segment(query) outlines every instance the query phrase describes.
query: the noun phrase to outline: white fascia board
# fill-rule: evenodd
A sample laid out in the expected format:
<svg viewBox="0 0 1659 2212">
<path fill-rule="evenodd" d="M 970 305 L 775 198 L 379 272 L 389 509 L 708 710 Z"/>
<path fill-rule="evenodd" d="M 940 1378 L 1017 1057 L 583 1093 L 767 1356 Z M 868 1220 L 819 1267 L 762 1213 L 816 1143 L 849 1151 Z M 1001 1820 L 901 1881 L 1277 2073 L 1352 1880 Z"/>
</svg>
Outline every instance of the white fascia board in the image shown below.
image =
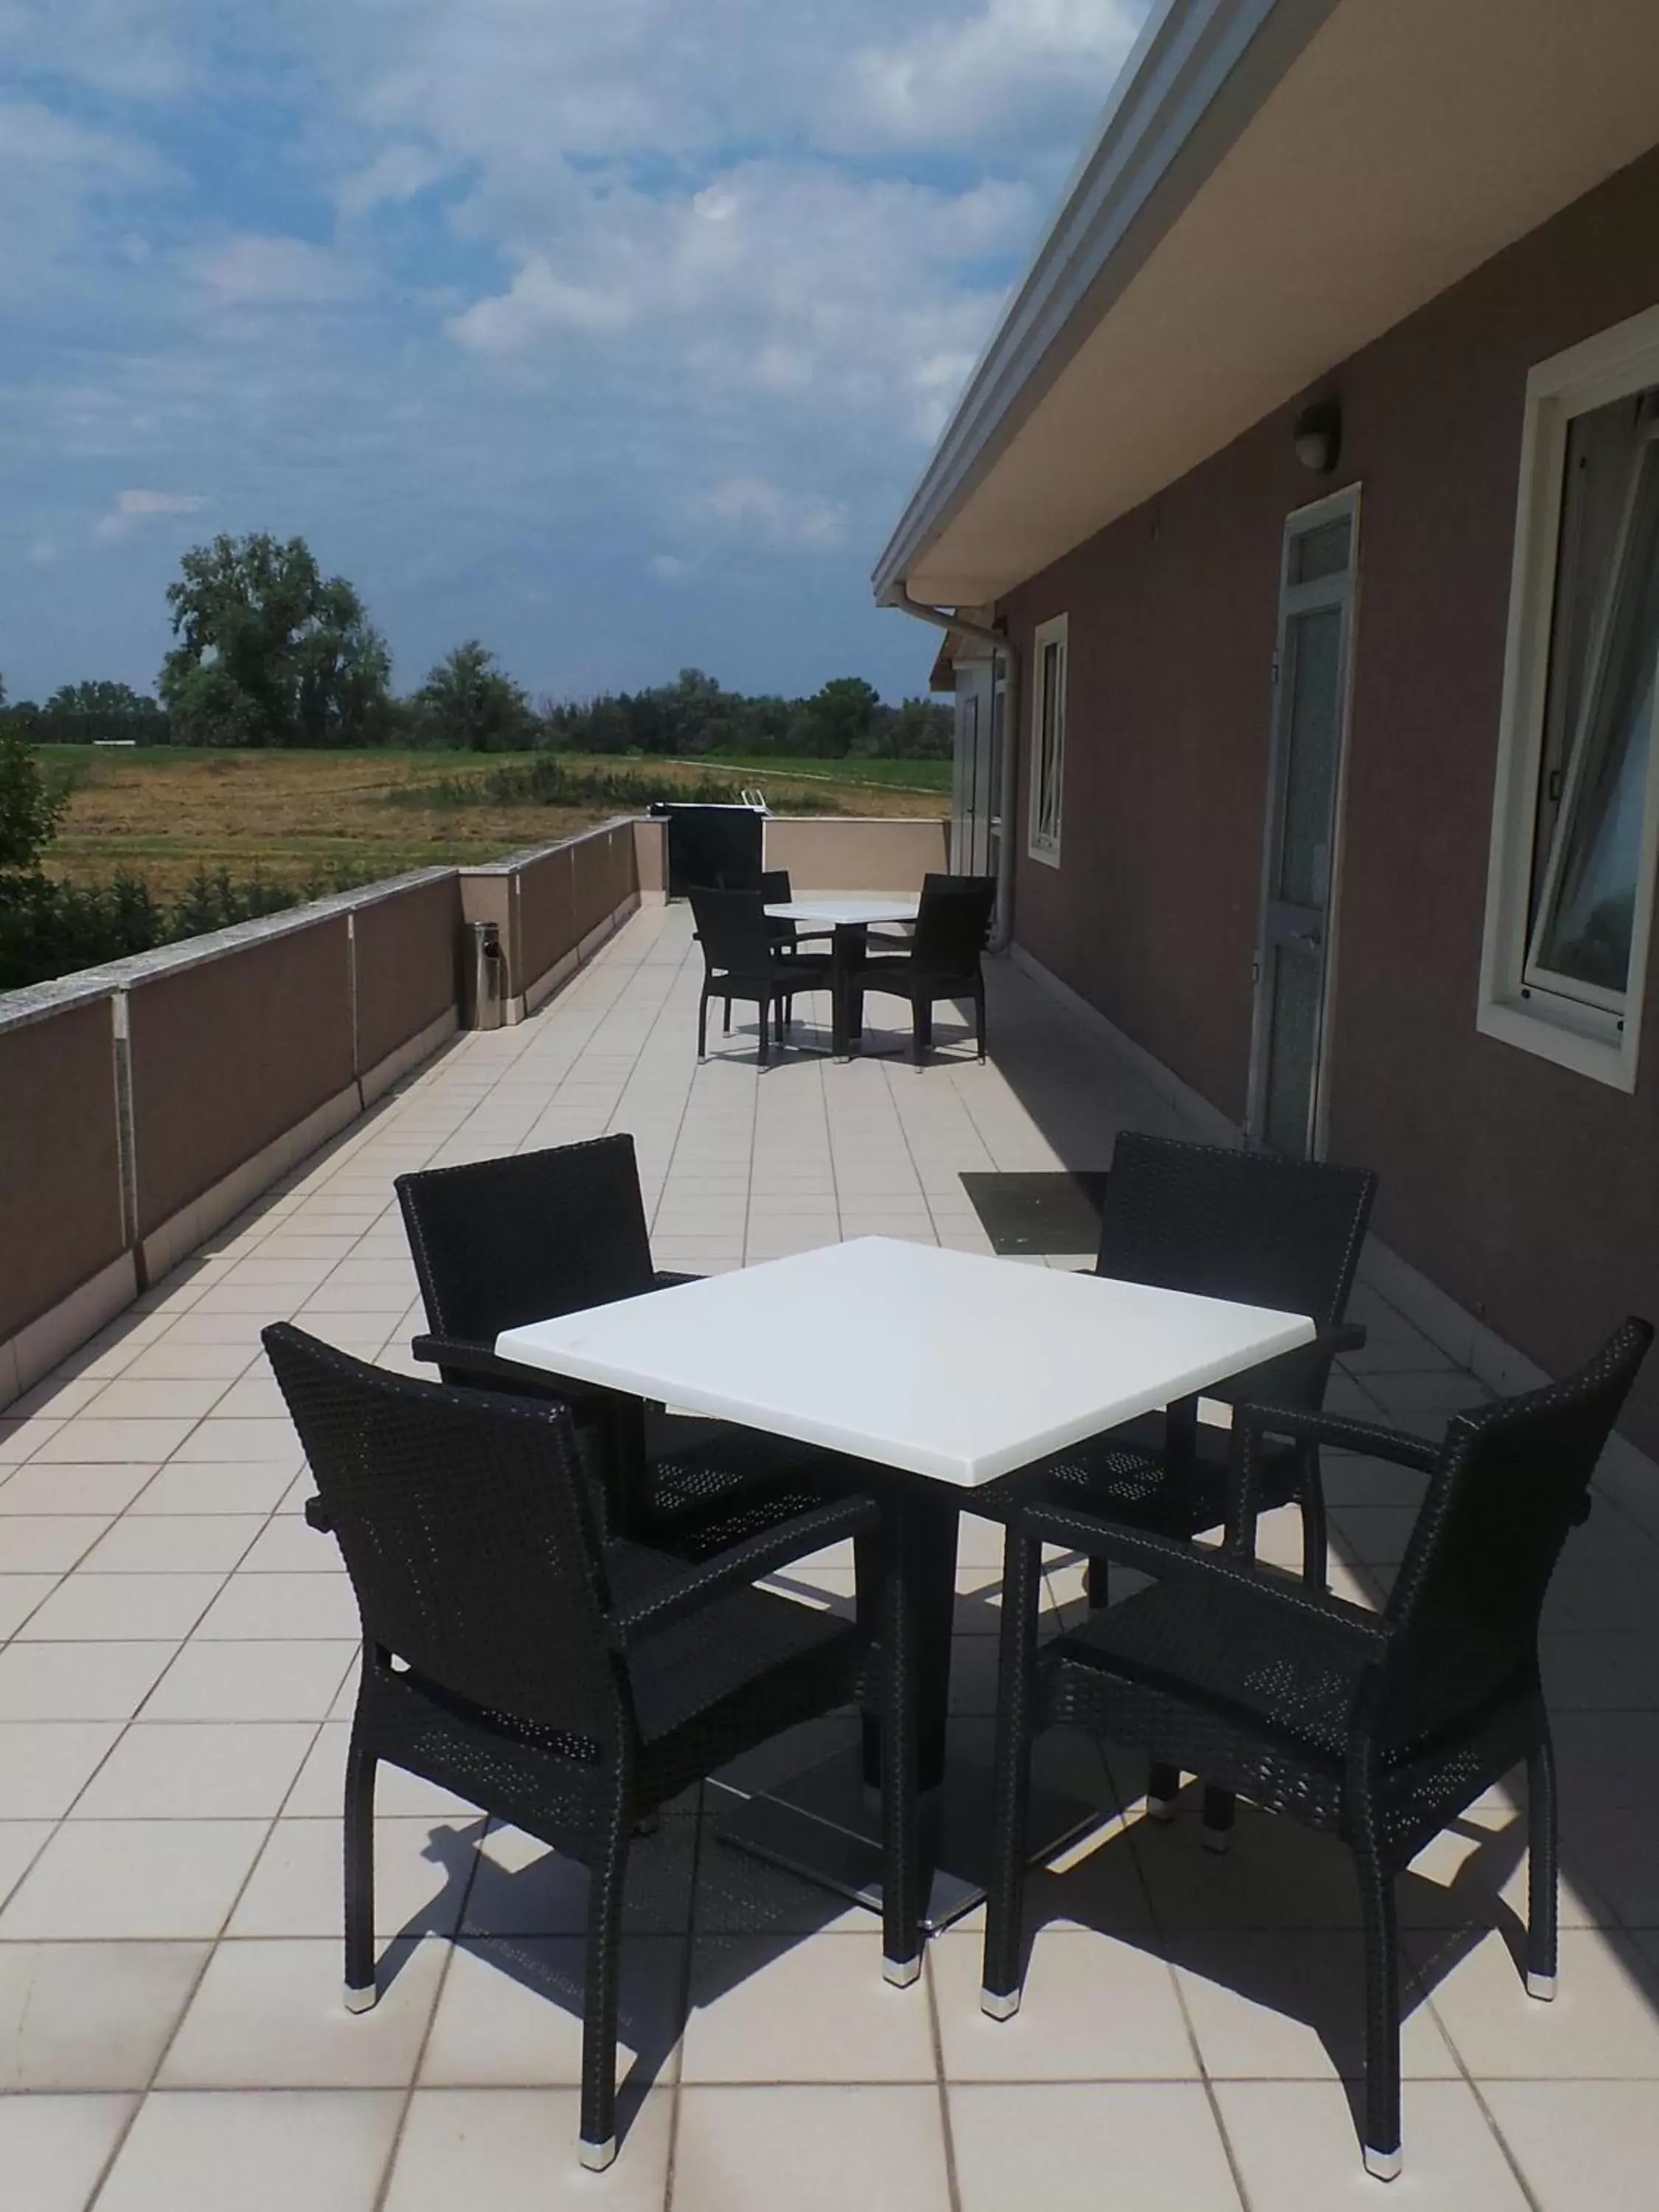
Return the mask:
<svg viewBox="0 0 1659 2212">
<path fill-rule="evenodd" d="M 1340 0 L 1161 0 L 1149 18 L 1114 88 L 1095 137 L 1073 173 L 1053 223 L 972 375 L 872 577 L 878 603 L 890 603 L 917 557 L 971 490 L 1199 190 Z"/>
</svg>

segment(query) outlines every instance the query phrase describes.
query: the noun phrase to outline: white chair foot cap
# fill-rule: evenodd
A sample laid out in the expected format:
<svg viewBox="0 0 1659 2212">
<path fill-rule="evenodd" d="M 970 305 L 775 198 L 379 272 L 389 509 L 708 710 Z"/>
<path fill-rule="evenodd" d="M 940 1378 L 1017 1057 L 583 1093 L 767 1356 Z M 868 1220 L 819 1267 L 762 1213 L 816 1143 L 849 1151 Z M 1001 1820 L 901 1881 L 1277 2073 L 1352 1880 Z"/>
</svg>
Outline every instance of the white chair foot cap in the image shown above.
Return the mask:
<svg viewBox="0 0 1659 2212">
<path fill-rule="evenodd" d="M 985 2015 L 996 2021 L 1006 2021 L 1014 2016 L 1020 2008 L 1021 1994 L 1019 1990 L 1000 1994 L 982 1988 L 980 1996 L 981 2010 Z"/>
<path fill-rule="evenodd" d="M 355 2014 L 366 2013 L 376 2005 L 379 1995 L 378 1985 L 372 1984 L 365 1988 L 356 1989 L 348 1984 L 343 1989 L 343 2001 L 346 2010 Z"/>
<path fill-rule="evenodd" d="M 1398 2148 L 1388 2152 L 1378 2151 L 1367 2145 L 1364 2149 L 1364 2164 L 1368 2173 L 1379 2180 L 1394 2181 L 1402 2172 L 1403 2156 L 1401 2148 Z"/>
<path fill-rule="evenodd" d="M 1545 2002 L 1553 2001 L 1556 1995 L 1557 1976 L 1539 1974 L 1528 1972 L 1526 1976 L 1526 1990 L 1530 1997 Z"/>
<path fill-rule="evenodd" d="M 883 1978 L 889 1984 L 896 1988 L 907 1988 L 913 1985 L 920 1978 L 921 1971 L 921 1960 L 920 1955 L 911 1960 L 901 1961 L 883 1958 Z"/>
<path fill-rule="evenodd" d="M 1219 1855 L 1226 1853 L 1230 1850 L 1232 1838 L 1232 1830 L 1229 1828 L 1218 1828 L 1206 1825 L 1201 1831 L 1201 1841 L 1203 1848 L 1212 1854 Z"/>
<path fill-rule="evenodd" d="M 1148 1796 L 1146 1801 L 1146 1811 L 1148 1818 L 1163 1824 L 1170 1824 L 1176 1819 L 1177 1803 L 1174 1798 L 1163 1798 Z"/>
<path fill-rule="evenodd" d="M 580 2163 L 585 2170 L 598 2172 L 606 2170 L 615 2160 L 617 2149 L 617 2139 L 613 2136 L 600 2143 L 593 2143 L 580 2138 L 578 2148 Z"/>
</svg>

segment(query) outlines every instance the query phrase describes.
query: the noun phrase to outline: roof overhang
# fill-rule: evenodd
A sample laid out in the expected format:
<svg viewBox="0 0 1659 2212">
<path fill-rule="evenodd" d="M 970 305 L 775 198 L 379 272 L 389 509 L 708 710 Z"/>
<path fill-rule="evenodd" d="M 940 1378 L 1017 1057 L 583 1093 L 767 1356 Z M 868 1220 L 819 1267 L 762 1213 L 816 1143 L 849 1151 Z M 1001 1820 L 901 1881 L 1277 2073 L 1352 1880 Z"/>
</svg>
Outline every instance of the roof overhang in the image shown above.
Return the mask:
<svg viewBox="0 0 1659 2212">
<path fill-rule="evenodd" d="M 993 601 L 1219 449 L 1339 362 L 1659 141 L 1659 44 L 1653 0 L 1163 0 L 1146 25 L 1051 228 L 970 380 L 874 574 L 876 593 L 951 606 Z"/>
</svg>

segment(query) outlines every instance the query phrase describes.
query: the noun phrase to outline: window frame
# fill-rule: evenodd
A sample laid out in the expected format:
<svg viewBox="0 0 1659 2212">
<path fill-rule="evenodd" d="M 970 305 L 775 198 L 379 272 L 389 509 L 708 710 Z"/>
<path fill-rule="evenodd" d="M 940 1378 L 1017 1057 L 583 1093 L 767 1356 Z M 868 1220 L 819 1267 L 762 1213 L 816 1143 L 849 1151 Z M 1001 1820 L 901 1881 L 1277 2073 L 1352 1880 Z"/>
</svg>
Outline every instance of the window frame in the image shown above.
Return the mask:
<svg viewBox="0 0 1659 2212">
<path fill-rule="evenodd" d="M 1623 1091 L 1635 1091 L 1655 896 L 1656 843 L 1659 843 L 1659 712 L 1650 726 L 1638 880 L 1624 1009 L 1551 989 L 1538 971 L 1527 973 L 1537 859 L 1538 793 L 1544 755 L 1552 636 L 1558 584 L 1569 430 L 1572 419 L 1659 383 L 1659 305 L 1535 365 L 1528 376 L 1504 663 L 1477 1023 L 1478 1031 Z"/>
<path fill-rule="evenodd" d="M 1028 857 L 1058 870 L 1060 865 L 1064 803 L 1064 784 L 1070 665 L 1068 614 L 1061 613 L 1036 626 L 1032 642 L 1030 756 L 1027 847 Z M 1054 796 L 1052 836 L 1040 831 L 1043 780 L 1045 724 L 1048 718 L 1048 648 L 1057 644 L 1060 649 L 1060 679 L 1058 703 L 1053 726 L 1056 733 L 1054 774 Z"/>
</svg>

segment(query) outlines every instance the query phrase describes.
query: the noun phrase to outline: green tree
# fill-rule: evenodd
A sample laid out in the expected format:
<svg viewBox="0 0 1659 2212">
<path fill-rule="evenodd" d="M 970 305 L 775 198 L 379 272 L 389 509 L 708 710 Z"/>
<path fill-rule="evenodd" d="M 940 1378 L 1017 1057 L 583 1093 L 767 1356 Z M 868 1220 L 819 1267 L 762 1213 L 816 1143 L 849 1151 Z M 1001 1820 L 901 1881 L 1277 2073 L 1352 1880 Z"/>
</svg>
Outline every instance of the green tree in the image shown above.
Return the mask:
<svg viewBox="0 0 1659 2212">
<path fill-rule="evenodd" d="M 850 677 L 830 680 L 801 708 L 795 731 L 802 752 L 829 757 L 842 757 L 854 750 L 866 750 L 882 708 L 879 695 L 865 679 Z"/>
<path fill-rule="evenodd" d="M 167 715 L 155 700 L 118 681 L 94 680 L 61 686 L 41 707 L 34 735 L 37 743 L 67 744 L 128 738 L 144 745 L 167 742 Z"/>
<path fill-rule="evenodd" d="M 177 645 L 164 661 L 160 686 L 179 743 L 231 745 L 339 745 L 381 742 L 391 722 L 390 658 L 352 586 L 344 578 L 325 579 L 303 538 L 282 543 L 259 532 L 238 541 L 225 534 L 184 556 L 181 577 L 167 592 Z"/>
<path fill-rule="evenodd" d="M 532 744 L 537 732 L 537 723 L 526 692 L 500 668 L 493 653 L 475 639 L 460 644 L 432 669 L 416 697 L 433 742 L 479 750 L 519 750 Z"/>
<path fill-rule="evenodd" d="M 67 792 L 50 786 L 22 733 L 8 718 L 0 717 L 0 903 L 9 896 L 8 879 L 36 875 L 40 858 L 54 835 L 66 802 Z M 5 696 L 3 682 L 0 680 L 0 708 L 3 708 Z M 9 894 L 15 896 L 15 883 Z"/>
</svg>

